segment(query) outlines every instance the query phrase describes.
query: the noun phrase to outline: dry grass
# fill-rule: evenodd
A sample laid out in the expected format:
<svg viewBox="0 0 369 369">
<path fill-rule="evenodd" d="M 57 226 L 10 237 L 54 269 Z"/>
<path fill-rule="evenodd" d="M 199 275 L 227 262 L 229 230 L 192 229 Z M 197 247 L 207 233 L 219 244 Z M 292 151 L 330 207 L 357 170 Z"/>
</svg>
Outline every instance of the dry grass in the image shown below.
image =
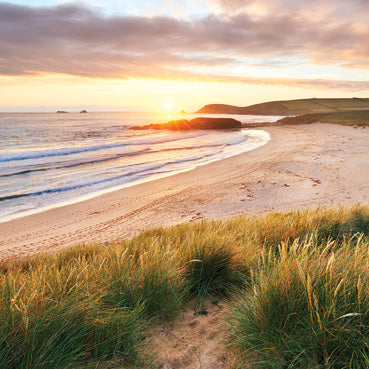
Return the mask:
<svg viewBox="0 0 369 369">
<path fill-rule="evenodd" d="M 127 366 L 143 366 L 145 359 L 140 349 L 143 333 L 147 327 L 162 321 L 171 321 L 190 304 L 200 304 L 205 295 L 213 295 L 233 297 L 243 293 L 245 298 L 238 299 L 231 321 L 234 339 L 232 343 L 239 355 L 241 361 L 251 358 L 269 358 L 274 367 L 285 367 L 296 360 L 302 365 L 330 365 L 334 367 L 355 367 L 366 364 L 366 331 L 368 304 L 367 252 L 368 244 L 366 238 L 357 239 L 356 234 L 369 234 L 369 208 L 357 206 L 347 209 L 319 209 L 283 214 L 270 214 L 260 217 L 240 217 L 226 222 L 207 221 L 144 232 L 134 239 L 105 247 L 95 245 L 79 246 L 52 256 L 41 256 L 21 261 L 9 261 L 1 265 L 0 286 L 0 368 L 54 368 L 104 367 L 109 361 Z M 339 352 L 344 352 L 349 359 L 344 360 Z M 243 341 L 244 336 L 256 338 Z"/>
</svg>

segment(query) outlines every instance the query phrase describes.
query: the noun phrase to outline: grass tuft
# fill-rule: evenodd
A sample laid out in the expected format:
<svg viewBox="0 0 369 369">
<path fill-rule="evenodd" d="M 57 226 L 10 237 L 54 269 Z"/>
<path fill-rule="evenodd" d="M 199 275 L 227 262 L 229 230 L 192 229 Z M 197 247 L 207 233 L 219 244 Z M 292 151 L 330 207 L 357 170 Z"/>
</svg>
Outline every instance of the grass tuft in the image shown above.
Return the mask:
<svg viewBox="0 0 369 369">
<path fill-rule="evenodd" d="M 238 351 L 240 361 L 247 363 L 251 360 L 261 368 L 301 367 L 306 368 L 360 368 L 367 367 L 369 354 L 369 301 L 368 244 L 359 238 L 354 246 L 346 241 L 333 253 L 323 252 L 331 245 L 314 243 L 296 243 L 286 251 L 281 251 L 280 256 L 269 256 L 268 264 L 262 263 L 254 272 L 253 289 L 243 294 L 232 308 L 229 320 L 232 334 L 232 344 Z"/>
<path fill-rule="evenodd" d="M 223 240 L 204 238 L 199 240 L 194 238 L 192 243 L 188 249 L 187 256 L 185 274 L 185 279 L 188 284 L 190 294 L 196 297 L 203 297 L 207 295 L 221 295 L 226 297 L 233 288 L 242 286 L 245 280 L 245 276 L 242 272 L 241 258 L 236 253 L 237 249 L 234 249 L 231 242 L 228 243 Z"/>
</svg>

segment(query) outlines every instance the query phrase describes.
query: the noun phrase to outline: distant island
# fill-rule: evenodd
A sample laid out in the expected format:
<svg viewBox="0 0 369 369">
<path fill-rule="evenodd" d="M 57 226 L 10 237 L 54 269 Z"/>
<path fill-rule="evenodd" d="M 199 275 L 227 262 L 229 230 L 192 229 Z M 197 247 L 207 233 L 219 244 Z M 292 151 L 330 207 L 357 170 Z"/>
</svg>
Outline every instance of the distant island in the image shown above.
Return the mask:
<svg viewBox="0 0 369 369">
<path fill-rule="evenodd" d="M 64 114 L 69 113 L 68 111 L 60 110 L 59 109 L 56 113 L 60 114 Z M 81 111 L 79 112 L 81 113 L 87 113 L 87 110 L 83 110 Z"/>
<path fill-rule="evenodd" d="M 134 126 L 129 129 L 136 130 L 145 130 L 149 129 L 162 130 L 166 129 L 169 130 L 194 130 L 198 129 L 209 130 L 216 130 L 237 129 L 242 127 L 242 123 L 240 121 L 230 118 L 216 118 L 201 117 L 190 120 L 183 119 L 171 121 L 161 124 L 150 124 L 142 126 Z"/>
<path fill-rule="evenodd" d="M 244 115 L 261 115 L 270 116 L 274 115 L 289 116 L 320 113 L 328 113 L 357 110 L 369 110 L 369 98 L 312 98 L 310 99 L 304 99 L 280 101 L 274 101 L 257 104 L 244 107 L 222 104 L 209 104 L 196 111 L 195 114 L 221 114 Z"/>
</svg>

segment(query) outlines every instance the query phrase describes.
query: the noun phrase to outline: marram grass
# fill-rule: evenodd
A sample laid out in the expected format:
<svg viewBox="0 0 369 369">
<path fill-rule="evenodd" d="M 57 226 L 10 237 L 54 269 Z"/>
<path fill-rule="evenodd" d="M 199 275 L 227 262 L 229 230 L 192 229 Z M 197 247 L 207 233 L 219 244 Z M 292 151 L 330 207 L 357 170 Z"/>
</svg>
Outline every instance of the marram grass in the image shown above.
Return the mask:
<svg viewBox="0 0 369 369">
<path fill-rule="evenodd" d="M 51 256 L 39 256 L 22 260 L 4 262 L 0 267 L 0 368 L 100 368 L 144 367 L 150 363 L 143 350 L 145 329 L 161 321 L 174 320 L 183 309 L 208 295 L 226 296 L 230 302 L 230 346 L 241 368 L 252 362 L 255 368 L 369 368 L 369 265 L 368 258 L 369 208 L 356 206 L 351 208 L 317 209 L 281 214 L 270 214 L 260 217 L 241 217 L 228 221 L 207 221 L 144 232 L 131 240 L 107 246 L 88 245 L 75 247 Z"/>
<path fill-rule="evenodd" d="M 231 344 L 236 347 L 241 363 L 253 363 L 259 368 L 369 368 L 369 244 L 359 237 L 354 243 L 345 241 L 333 250 L 333 242 L 318 243 L 313 239 L 301 243 L 297 241 L 291 245 L 281 244 L 278 256 L 271 253 L 264 256 L 253 272 L 252 289 L 240 294 L 237 302 L 233 305 L 229 319 L 232 335 Z"/>
</svg>

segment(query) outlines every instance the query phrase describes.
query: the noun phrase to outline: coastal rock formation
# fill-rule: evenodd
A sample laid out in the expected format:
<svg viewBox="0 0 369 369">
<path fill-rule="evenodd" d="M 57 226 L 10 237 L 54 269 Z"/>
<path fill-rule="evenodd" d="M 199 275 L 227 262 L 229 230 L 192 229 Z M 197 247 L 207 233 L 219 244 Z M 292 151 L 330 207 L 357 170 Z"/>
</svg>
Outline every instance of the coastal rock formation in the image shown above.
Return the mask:
<svg viewBox="0 0 369 369">
<path fill-rule="evenodd" d="M 242 123 L 240 121 L 230 118 L 216 118 L 201 117 L 190 120 L 183 119 L 179 120 L 169 121 L 168 123 L 158 124 L 152 124 L 141 126 L 135 126 L 130 129 L 137 130 L 145 130 L 150 129 L 161 130 L 165 129 L 172 130 L 195 130 L 199 129 L 206 130 L 216 130 L 237 129 L 242 127 Z"/>
<path fill-rule="evenodd" d="M 58 110 L 57 113 L 60 114 L 64 114 L 69 112 L 66 111 Z"/>
<path fill-rule="evenodd" d="M 86 110 L 82 110 L 82 111 L 79 112 L 81 113 L 87 113 L 87 111 Z"/>
</svg>

